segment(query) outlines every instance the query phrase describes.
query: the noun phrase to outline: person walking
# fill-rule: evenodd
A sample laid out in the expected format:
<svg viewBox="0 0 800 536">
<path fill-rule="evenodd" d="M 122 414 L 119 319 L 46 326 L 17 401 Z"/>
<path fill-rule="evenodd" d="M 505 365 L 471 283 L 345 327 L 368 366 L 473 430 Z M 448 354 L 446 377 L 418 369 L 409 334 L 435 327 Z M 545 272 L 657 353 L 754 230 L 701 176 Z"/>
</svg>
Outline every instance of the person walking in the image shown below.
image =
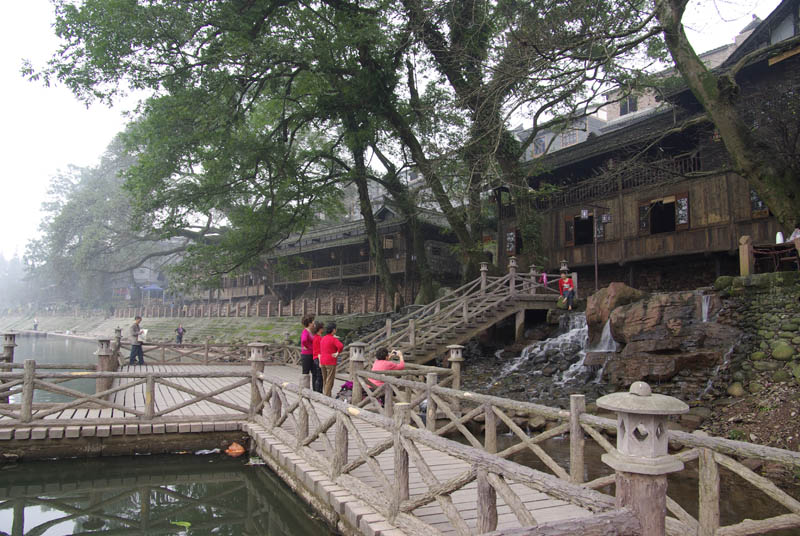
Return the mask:
<svg viewBox="0 0 800 536">
<path fill-rule="evenodd" d="M 38 325 L 39 323 L 37 318 L 34 318 L 33 323 L 33 330 L 36 331 L 38 330 Z"/>
<path fill-rule="evenodd" d="M 183 338 L 186 331 L 180 323 L 177 329 L 176 327 L 175 333 L 176 331 L 176 344 L 182 344 Z"/>
<path fill-rule="evenodd" d="M 301 360 L 302 374 L 310 374 L 313 367 L 313 340 L 314 336 L 311 331 L 310 327 L 314 319 L 314 315 L 305 315 L 301 321 L 303 328 L 300 339 L 301 353 Z"/>
<path fill-rule="evenodd" d="M 337 365 L 338 354 L 343 350 L 343 343 L 335 336 L 336 330 L 336 324 L 332 322 L 325 327 L 325 334 L 320 343 L 320 364 L 322 369 L 323 385 L 323 394 L 327 396 L 331 396 Z"/>
<path fill-rule="evenodd" d="M 144 356 L 142 347 L 142 343 L 140 340 L 140 334 L 142 330 L 140 326 L 142 318 L 138 314 L 135 318 L 133 323 L 130 328 L 130 335 L 132 340 L 131 345 L 131 349 L 129 359 L 129 365 L 137 364 L 135 360 L 138 356 L 138 365 L 144 365 Z"/>
<path fill-rule="evenodd" d="M 559 290 L 560 294 L 566 301 L 569 310 L 572 310 L 575 293 L 573 280 L 568 275 L 567 271 L 562 270 L 559 282 Z"/>
<path fill-rule="evenodd" d="M 315 321 L 313 325 L 313 332 L 314 336 L 313 343 L 313 361 L 311 373 L 312 375 L 312 389 L 316 392 L 321 393 L 323 389 L 323 384 L 322 371 L 319 360 L 320 356 L 320 345 L 323 335 L 324 324 L 320 321 Z"/>
</svg>

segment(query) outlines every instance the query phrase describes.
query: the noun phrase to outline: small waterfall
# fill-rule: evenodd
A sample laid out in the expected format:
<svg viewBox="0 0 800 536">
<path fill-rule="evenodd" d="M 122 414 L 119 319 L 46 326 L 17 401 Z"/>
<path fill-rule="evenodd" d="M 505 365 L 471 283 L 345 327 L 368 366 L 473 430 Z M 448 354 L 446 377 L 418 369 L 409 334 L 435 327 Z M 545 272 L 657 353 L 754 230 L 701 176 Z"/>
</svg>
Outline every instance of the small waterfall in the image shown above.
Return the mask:
<svg viewBox="0 0 800 536">
<path fill-rule="evenodd" d="M 491 383 L 494 383 L 513 373 L 530 360 L 543 355 L 547 355 L 553 352 L 562 352 L 573 348 L 577 343 L 580 348 L 578 363 L 571 365 L 570 370 L 585 359 L 585 348 L 588 337 L 588 329 L 584 313 L 575 314 L 562 316 L 560 327 L 562 333 L 554 337 L 541 341 L 537 341 L 523 349 L 521 355 L 515 358 L 504 367 L 498 376 L 493 379 Z M 530 373 L 534 375 L 541 374 L 541 369 Z"/>
<path fill-rule="evenodd" d="M 603 329 L 599 343 L 595 348 L 590 349 L 590 351 L 605 352 L 616 352 L 618 348 L 618 343 L 614 339 L 611 333 L 610 317 L 606 322 Z"/>
<path fill-rule="evenodd" d="M 740 339 L 733 343 L 724 355 L 722 363 L 716 366 L 712 372 L 704 389 L 701 393 L 698 398 L 702 399 L 705 395 L 709 393 L 713 386 L 713 382 L 720 371 L 728 368 L 730 364 L 731 356 L 734 350 L 738 346 Z"/>
<path fill-rule="evenodd" d="M 702 297 L 702 322 L 704 323 L 708 322 L 710 303 L 711 299 L 711 295 L 703 294 Z"/>
</svg>

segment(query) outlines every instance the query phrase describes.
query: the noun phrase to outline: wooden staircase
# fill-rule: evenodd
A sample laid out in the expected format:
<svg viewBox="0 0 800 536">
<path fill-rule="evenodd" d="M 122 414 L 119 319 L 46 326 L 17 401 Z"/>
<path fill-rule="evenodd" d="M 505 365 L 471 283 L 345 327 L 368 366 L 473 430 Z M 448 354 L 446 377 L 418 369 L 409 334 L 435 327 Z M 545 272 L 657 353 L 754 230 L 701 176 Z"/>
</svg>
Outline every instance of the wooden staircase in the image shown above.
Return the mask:
<svg viewBox="0 0 800 536">
<path fill-rule="evenodd" d="M 362 339 L 367 344 L 366 353 L 370 361 L 378 348 L 384 346 L 402 350 L 409 362 L 424 364 L 447 352 L 447 345 L 462 344 L 501 321 L 525 309 L 550 309 L 555 307 L 559 292 L 550 285 L 542 284 L 537 274 L 517 274 L 513 272 L 501 277 L 488 277 L 484 271 L 481 277 L 466 284 L 443 297 L 411 313 Z M 557 276 L 548 276 L 553 283 L 557 282 Z M 344 363 L 348 357 L 346 349 L 342 357 Z"/>
</svg>

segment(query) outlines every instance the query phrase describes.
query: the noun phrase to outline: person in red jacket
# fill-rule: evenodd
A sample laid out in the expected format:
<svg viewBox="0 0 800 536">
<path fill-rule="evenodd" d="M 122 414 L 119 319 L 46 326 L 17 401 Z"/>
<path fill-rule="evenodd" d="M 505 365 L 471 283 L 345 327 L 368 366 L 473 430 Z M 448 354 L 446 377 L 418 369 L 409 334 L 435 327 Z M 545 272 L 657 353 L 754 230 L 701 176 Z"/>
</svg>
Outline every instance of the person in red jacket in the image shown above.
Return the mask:
<svg viewBox="0 0 800 536">
<path fill-rule="evenodd" d="M 313 349 L 313 366 L 311 370 L 312 380 L 312 389 L 317 392 L 321 393 L 323 388 L 322 370 L 319 363 L 320 353 L 320 344 L 323 337 L 323 331 L 324 325 L 322 321 L 314 322 L 312 331 L 314 335 L 312 347 Z"/>
<path fill-rule="evenodd" d="M 323 394 L 327 396 L 331 396 L 337 365 L 338 354 L 343 350 L 343 343 L 335 336 L 336 330 L 336 323 L 330 322 L 325 329 L 325 334 L 320 343 L 320 355 L 319 362 L 322 368 L 323 386 Z"/>
<path fill-rule="evenodd" d="M 561 276 L 559 282 L 559 291 L 561 296 L 565 298 L 568 306 L 568 310 L 572 310 L 575 293 L 574 288 L 574 284 L 572 278 L 568 276 L 567 271 L 561 271 Z"/>
</svg>

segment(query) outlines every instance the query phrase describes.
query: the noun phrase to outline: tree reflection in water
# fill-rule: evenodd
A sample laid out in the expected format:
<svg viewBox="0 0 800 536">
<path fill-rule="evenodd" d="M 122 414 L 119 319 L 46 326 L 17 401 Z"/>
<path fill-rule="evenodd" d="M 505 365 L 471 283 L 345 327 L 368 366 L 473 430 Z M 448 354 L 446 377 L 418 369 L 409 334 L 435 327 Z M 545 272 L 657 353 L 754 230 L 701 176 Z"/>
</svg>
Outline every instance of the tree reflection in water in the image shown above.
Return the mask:
<svg viewBox="0 0 800 536">
<path fill-rule="evenodd" d="M 265 467 L 248 466 L 241 460 L 232 460 L 219 455 L 203 456 L 176 456 L 129 457 L 20 463 L 0 471 L 0 530 L 4 534 L 40 536 L 55 534 L 89 534 L 93 533 L 142 535 L 173 534 L 256 535 L 334 534 L 322 521 L 313 517 L 313 510 L 301 500 L 278 478 Z"/>
</svg>

